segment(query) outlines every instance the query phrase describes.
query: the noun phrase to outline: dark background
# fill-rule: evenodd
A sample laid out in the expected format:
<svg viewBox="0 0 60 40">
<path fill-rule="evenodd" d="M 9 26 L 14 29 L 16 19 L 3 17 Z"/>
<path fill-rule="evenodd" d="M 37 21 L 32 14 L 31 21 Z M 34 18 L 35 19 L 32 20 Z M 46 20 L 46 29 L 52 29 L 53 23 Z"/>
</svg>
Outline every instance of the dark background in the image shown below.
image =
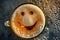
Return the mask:
<svg viewBox="0 0 60 40">
<path fill-rule="evenodd" d="M 0 0 L 0 40 L 60 40 L 60 0 Z M 42 33 L 36 37 L 35 38 L 27 39 L 17 37 L 12 31 L 11 28 L 5 26 L 4 23 L 5 21 L 9 20 L 10 16 L 11 16 L 13 11 L 18 5 L 23 4 L 24 3 L 32 3 L 36 5 L 41 8 L 41 9 L 44 13 L 46 18 L 46 24 L 44 29 Z"/>
</svg>

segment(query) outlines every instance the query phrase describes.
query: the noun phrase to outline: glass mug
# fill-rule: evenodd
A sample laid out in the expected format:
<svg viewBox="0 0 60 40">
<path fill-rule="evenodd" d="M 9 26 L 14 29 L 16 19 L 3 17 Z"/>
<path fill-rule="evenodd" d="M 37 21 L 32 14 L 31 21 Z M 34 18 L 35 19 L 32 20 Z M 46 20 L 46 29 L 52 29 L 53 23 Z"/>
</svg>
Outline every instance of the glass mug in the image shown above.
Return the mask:
<svg viewBox="0 0 60 40">
<path fill-rule="evenodd" d="M 31 4 L 24 4 L 20 6 L 15 9 L 10 19 L 10 21 L 6 21 L 5 24 L 5 26 L 7 26 L 11 27 L 13 31 L 18 37 L 27 38 L 31 38 L 35 37 L 40 34 L 43 30 L 45 25 L 45 16 L 41 9 L 35 5 Z"/>
</svg>

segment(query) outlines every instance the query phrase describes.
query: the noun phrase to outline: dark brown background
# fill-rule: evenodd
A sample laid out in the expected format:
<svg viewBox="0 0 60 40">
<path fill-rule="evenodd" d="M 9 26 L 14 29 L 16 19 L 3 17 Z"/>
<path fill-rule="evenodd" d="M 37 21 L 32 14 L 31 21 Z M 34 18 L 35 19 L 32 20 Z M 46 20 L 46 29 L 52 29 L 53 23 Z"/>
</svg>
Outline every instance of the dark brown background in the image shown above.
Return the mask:
<svg viewBox="0 0 60 40">
<path fill-rule="evenodd" d="M 0 40 L 60 40 L 60 0 L 0 0 Z M 5 26 L 4 27 L 4 22 L 8 20 L 9 20 L 10 16 L 11 16 L 14 9 L 19 5 L 24 3 L 28 3 L 26 2 L 32 3 L 36 5 L 41 8 L 45 15 L 46 19 L 46 24 L 44 29 L 42 33 L 36 37 L 35 38 L 27 39 L 20 38 L 15 35 L 12 31 L 11 28 L 9 28 Z"/>
</svg>

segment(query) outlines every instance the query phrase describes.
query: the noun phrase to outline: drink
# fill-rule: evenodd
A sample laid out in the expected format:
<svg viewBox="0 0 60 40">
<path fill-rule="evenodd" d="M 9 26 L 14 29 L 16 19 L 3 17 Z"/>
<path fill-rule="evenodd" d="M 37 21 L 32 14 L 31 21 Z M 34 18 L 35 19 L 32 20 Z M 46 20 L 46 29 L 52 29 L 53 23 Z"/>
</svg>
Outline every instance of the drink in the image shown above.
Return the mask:
<svg viewBox="0 0 60 40">
<path fill-rule="evenodd" d="M 13 31 L 17 36 L 24 38 L 31 38 L 36 36 L 40 34 L 44 28 L 45 24 L 45 17 L 41 9 L 38 7 L 32 4 L 24 4 L 16 8 L 11 17 L 10 24 Z"/>
</svg>

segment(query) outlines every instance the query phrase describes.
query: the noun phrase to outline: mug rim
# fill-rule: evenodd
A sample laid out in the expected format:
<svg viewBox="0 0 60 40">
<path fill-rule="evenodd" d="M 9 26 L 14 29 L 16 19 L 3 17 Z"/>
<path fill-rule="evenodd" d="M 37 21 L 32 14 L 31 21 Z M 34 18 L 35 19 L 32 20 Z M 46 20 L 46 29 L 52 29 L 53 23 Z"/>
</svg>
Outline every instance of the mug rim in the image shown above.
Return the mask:
<svg viewBox="0 0 60 40">
<path fill-rule="evenodd" d="M 13 14 L 9 17 L 11 17 L 10 20 L 10 24 L 11 28 L 15 35 L 19 36 L 17 37 L 25 38 L 23 37 L 22 37 L 16 34 L 16 31 L 15 33 L 12 27 L 12 22 L 11 24 L 12 18 L 13 17 L 15 10 L 16 12 L 16 9 L 22 5 L 24 5 L 26 4 L 21 4 L 21 5 L 17 6 L 12 13 Z M 43 28 L 39 34 L 37 36 L 40 34 L 42 34 L 40 33 L 44 30 L 45 24 L 46 20 L 45 22 L 46 19 L 44 14 L 42 10 L 37 6 L 42 12 L 42 13 L 44 16 L 44 24 Z M 32 38 L 36 37 L 35 35 L 34 37 L 30 37 Z M 35 6 L 37 5 L 33 4 L 31 5 L 35 5 Z M 25 3 L 27 4 L 29 3 Z"/>
</svg>

